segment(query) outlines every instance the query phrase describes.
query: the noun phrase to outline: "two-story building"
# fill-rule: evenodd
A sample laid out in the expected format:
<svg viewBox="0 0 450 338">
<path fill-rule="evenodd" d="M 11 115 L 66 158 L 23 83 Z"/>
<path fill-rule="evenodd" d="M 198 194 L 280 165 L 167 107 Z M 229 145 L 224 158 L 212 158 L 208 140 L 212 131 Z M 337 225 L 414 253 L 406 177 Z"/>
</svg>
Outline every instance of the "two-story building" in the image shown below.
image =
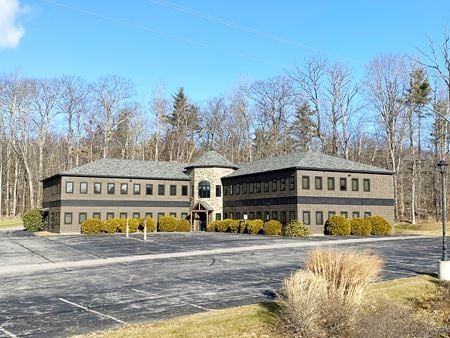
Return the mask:
<svg viewBox="0 0 450 338">
<path fill-rule="evenodd" d="M 151 217 L 157 220 L 162 216 L 167 215 L 190 220 L 194 230 L 205 230 L 208 223 L 215 219 L 230 218 L 240 219 L 245 218 L 276 219 L 285 224 L 293 219 L 298 219 L 311 226 L 315 232 L 321 232 L 325 221 L 330 215 L 339 214 L 351 217 L 364 217 L 377 214 L 393 221 L 393 192 L 392 171 L 313 152 L 296 153 L 235 165 L 215 151 L 211 151 L 189 164 L 171 162 L 104 159 L 86 164 L 44 179 L 43 210 L 46 220 L 46 228 L 50 231 L 65 233 L 79 233 L 81 223 L 88 218 L 129 218 Z"/>
</svg>

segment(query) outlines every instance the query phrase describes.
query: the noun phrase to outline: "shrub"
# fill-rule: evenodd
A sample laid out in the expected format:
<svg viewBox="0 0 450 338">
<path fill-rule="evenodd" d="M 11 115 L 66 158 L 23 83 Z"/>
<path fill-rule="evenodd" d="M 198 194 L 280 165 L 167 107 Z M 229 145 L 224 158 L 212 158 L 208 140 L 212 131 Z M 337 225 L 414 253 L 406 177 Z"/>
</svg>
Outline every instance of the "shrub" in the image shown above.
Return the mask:
<svg viewBox="0 0 450 338">
<path fill-rule="evenodd" d="M 177 220 L 175 217 L 171 216 L 162 216 L 159 221 L 159 231 L 164 232 L 175 232 L 177 228 Z"/>
<path fill-rule="evenodd" d="M 247 221 L 247 232 L 250 234 L 257 234 L 262 232 L 264 223 L 261 219 L 253 219 L 255 220 L 251 220 Z"/>
<path fill-rule="evenodd" d="M 346 217 L 338 215 L 334 215 L 336 216 L 331 216 L 327 221 L 325 225 L 325 234 L 329 235 L 338 236 L 346 236 L 350 235 L 351 231 L 351 227 L 350 222 Z"/>
<path fill-rule="evenodd" d="M 23 219 L 23 224 L 26 230 L 30 232 L 42 231 L 44 228 L 44 221 L 41 213 L 39 208 L 35 208 L 24 214 Z"/>
<path fill-rule="evenodd" d="M 373 216 L 368 218 L 368 219 L 371 224 L 372 229 L 371 230 L 371 234 L 374 235 L 387 235 L 391 234 L 392 229 L 391 225 L 384 217 L 380 216 Z"/>
<path fill-rule="evenodd" d="M 237 220 L 230 220 L 229 225 L 229 231 L 233 233 L 237 233 L 239 232 L 240 224 L 241 221 Z"/>
<path fill-rule="evenodd" d="M 246 233 L 248 232 L 247 229 L 247 221 L 243 220 L 242 220 L 240 221 L 239 222 L 239 228 L 238 232 L 244 234 L 242 233 Z"/>
<path fill-rule="evenodd" d="M 279 221 L 275 220 L 271 220 L 264 223 L 263 228 L 264 234 L 269 235 L 280 235 L 282 231 L 282 225 Z"/>
<path fill-rule="evenodd" d="M 311 229 L 306 226 L 302 223 L 297 220 L 291 220 L 285 227 L 283 235 L 289 237 L 306 237 L 311 235 L 312 233 Z"/>
<path fill-rule="evenodd" d="M 121 226 L 121 223 L 123 223 L 123 219 L 116 218 L 112 218 L 107 220 L 101 225 L 100 232 L 105 233 L 114 233 L 118 232 Z"/>
<path fill-rule="evenodd" d="M 230 219 L 223 219 L 225 220 L 217 221 L 216 230 L 216 231 L 221 232 L 226 232 L 230 229 L 229 228 L 230 223 L 234 220 Z"/>
<path fill-rule="evenodd" d="M 140 222 L 139 219 L 131 218 L 129 218 L 128 221 L 129 231 L 130 233 L 137 232 L 139 227 Z M 126 231 L 127 219 L 119 219 L 119 226 L 118 231 L 123 232 L 121 233 L 126 233 Z"/>
<path fill-rule="evenodd" d="M 216 220 L 214 221 L 213 221 L 207 225 L 207 229 L 205 229 L 209 232 L 213 232 L 218 231 L 217 228 L 218 225 L 220 221 Z"/>
<path fill-rule="evenodd" d="M 100 219 L 94 218 L 90 219 L 86 219 L 81 225 L 81 232 L 84 234 L 97 234 L 101 232 L 102 227 L 103 227 L 105 222 Z"/>
<path fill-rule="evenodd" d="M 191 225 L 189 221 L 185 219 L 178 219 L 177 222 L 176 227 L 176 231 L 181 232 L 190 232 L 191 230 Z"/>
<path fill-rule="evenodd" d="M 144 221 L 146 222 L 147 230 L 147 232 L 155 232 L 157 223 L 156 222 L 153 218 L 147 217 L 145 218 L 139 219 L 139 228 L 140 230 L 144 230 Z"/>
<path fill-rule="evenodd" d="M 351 233 L 352 235 L 361 236 L 368 236 L 371 234 L 372 226 L 370 221 L 366 219 L 362 218 L 355 218 L 350 221 L 351 227 Z"/>
<path fill-rule="evenodd" d="M 280 310 L 277 323 L 280 330 L 288 335 L 298 337 L 346 337 L 350 336 L 358 318 L 358 314 L 362 312 L 366 299 L 365 292 L 369 283 L 375 280 L 381 269 L 381 260 L 377 257 L 366 252 L 321 250 L 315 250 L 306 259 L 304 268 L 283 281 L 282 293 L 278 296 L 277 301 Z"/>
</svg>

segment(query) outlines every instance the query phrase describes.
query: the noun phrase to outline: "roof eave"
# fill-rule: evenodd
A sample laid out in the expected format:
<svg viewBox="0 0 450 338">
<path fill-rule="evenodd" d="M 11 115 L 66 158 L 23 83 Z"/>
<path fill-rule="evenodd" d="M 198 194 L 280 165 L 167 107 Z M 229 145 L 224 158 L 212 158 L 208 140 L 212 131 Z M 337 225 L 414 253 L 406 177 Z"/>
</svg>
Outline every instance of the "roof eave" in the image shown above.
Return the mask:
<svg viewBox="0 0 450 338">
<path fill-rule="evenodd" d="M 42 180 L 40 181 L 46 181 L 59 176 L 63 177 L 83 177 L 104 178 L 126 179 L 144 179 L 165 180 L 173 180 L 186 181 L 190 181 L 189 177 L 182 178 L 170 177 L 160 177 L 154 176 L 156 177 L 140 176 L 129 176 L 107 175 L 98 175 L 82 174 L 76 173 L 78 174 L 66 173 L 59 173 L 57 174 L 49 177 Z"/>
</svg>

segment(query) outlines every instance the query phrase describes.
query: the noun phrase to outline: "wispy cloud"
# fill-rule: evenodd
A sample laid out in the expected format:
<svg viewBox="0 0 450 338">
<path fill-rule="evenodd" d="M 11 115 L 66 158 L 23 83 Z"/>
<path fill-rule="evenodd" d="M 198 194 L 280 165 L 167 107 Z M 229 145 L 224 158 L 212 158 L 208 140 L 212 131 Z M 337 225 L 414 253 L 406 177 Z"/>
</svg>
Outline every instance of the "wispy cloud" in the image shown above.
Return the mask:
<svg viewBox="0 0 450 338">
<path fill-rule="evenodd" d="M 0 0 L 0 49 L 11 48 L 16 48 L 18 45 L 25 32 L 25 31 L 21 24 L 19 23 L 18 18 L 22 12 L 21 6 L 19 0 Z"/>
</svg>

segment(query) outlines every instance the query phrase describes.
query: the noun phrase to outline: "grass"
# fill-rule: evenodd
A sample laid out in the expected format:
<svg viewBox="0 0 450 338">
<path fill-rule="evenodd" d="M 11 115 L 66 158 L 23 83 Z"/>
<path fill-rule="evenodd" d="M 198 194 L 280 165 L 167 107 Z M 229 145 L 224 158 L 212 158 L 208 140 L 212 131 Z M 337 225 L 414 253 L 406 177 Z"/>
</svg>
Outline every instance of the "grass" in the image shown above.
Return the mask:
<svg viewBox="0 0 450 338">
<path fill-rule="evenodd" d="M 403 223 L 398 223 L 393 226 L 393 234 L 416 235 L 422 235 L 437 236 L 442 235 L 442 223 L 421 223 L 417 224 Z M 450 225 L 449 228 L 450 231 Z"/>
<path fill-rule="evenodd" d="M 21 218 L 3 218 L 5 219 L 0 219 L 0 228 L 7 228 L 22 225 L 23 223 Z"/>
<path fill-rule="evenodd" d="M 213 311 L 197 314 L 178 317 L 172 319 L 142 324 L 134 324 L 105 331 L 97 332 L 80 337 L 99 338 L 160 337 L 174 337 L 178 338 L 189 337 L 278 337 L 270 330 L 275 317 L 276 307 L 275 303 L 264 303 Z M 406 304 L 412 300 L 430 297 L 434 294 L 438 287 L 438 279 L 427 275 L 418 276 L 374 283 L 370 287 L 369 293 L 371 296 L 384 295 L 395 302 Z"/>
</svg>

